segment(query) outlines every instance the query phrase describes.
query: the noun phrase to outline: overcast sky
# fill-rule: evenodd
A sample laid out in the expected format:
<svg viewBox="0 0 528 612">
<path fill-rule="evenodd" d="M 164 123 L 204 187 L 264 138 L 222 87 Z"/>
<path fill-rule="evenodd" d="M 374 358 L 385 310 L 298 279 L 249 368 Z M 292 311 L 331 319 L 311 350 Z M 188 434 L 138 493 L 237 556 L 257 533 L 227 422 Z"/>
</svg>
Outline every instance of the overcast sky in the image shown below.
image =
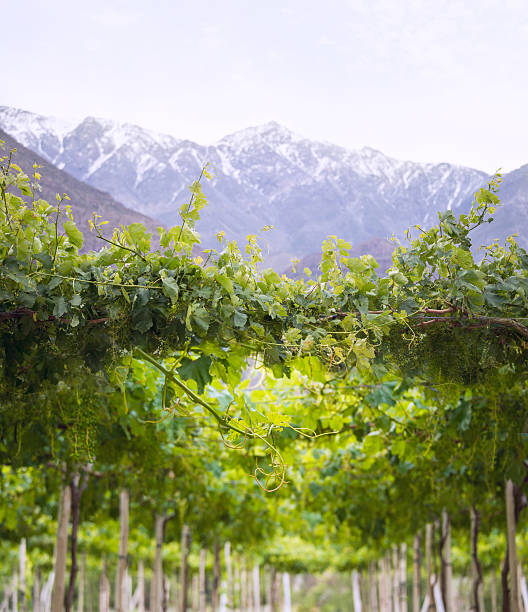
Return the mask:
<svg viewBox="0 0 528 612">
<path fill-rule="evenodd" d="M 528 0 L 153 0 L 149 2 L 133 0 L 21 0 L 2 3 L 2 46 L 0 103 L 54 116 L 76 118 L 92 115 L 132 122 L 148 128 L 207 144 L 238 129 L 274 120 L 307 137 L 334 142 L 353 149 L 368 145 L 400 159 L 459 163 L 492 172 L 500 166 L 508 171 L 528 162 Z"/>
</svg>

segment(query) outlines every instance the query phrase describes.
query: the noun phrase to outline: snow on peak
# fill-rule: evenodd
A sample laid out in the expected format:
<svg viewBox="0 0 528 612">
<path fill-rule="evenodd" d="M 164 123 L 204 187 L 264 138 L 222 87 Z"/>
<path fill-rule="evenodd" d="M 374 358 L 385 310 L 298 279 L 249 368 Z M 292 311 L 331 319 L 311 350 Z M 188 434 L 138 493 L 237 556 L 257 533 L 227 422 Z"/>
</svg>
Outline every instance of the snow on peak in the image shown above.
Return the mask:
<svg viewBox="0 0 528 612">
<path fill-rule="evenodd" d="M 303 138 L 275 121 L 271 121 L 263 124 L 242 129 L 228 135 L 219 140 L 216 145 L 226 145 L 239 150 L 253 146 L 260 141 L 272 146 L 292 142 L 298 142 L 303 140 Z"/>
<path fill-rule="evenodd" d="M 143 128 L 134 124 L 103 118 L 90 116 L 85 118 L 79 126 L 101 128 L 105 138 L 110 139 L 114 144 L 115 148 L 119 148 L 123 145 L 137 143 L 146 146 L 155 144 L 165 149 L 176 147 L 182 142 L 172 136 Z"/>
<path fill-rule="evenodd" d="M 75 128 L 80 121 L 59 119 L 55 117 L 45 116 L 28 111 L 4 106 L 0 106 L 0 122 L 4 130 L 26 146 L 31 138 L 37 139 L 46 134 L 52 134 L 61 139 L 69 132 Z"/>
</svg>

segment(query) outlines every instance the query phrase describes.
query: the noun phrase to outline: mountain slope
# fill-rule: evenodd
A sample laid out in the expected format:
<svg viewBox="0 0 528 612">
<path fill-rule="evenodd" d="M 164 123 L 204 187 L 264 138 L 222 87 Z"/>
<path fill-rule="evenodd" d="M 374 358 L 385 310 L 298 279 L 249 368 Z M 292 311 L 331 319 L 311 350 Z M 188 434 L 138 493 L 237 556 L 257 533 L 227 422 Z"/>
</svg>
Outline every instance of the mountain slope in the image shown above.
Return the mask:
<svg viewBox="0 0 528 612">
<path fill-rule="evenodd" d="M 81 182 L 66 172 L 58 169 L 33 151 L 23 146 L 11 136 L 0 129 L 0 139 L 6 143 L 4 152 L 16 148 L 14 160 L 30 177 L 33 172 L 33 164 L 36 163 L 41 166 L 40 170 L 41 178 L 40 182 L 41 190 L 39 197 L 54 205 L 56 201 L 56 193 L 66 193 L 71 199 L 68 203 L 71 207 L 76 222 L 84 237 L 84 250 L 98 250 L 105 244 L 94 233 L 90 232 L 88 222 L 94 212 L 101 215 L 102 219 L 109 221 L 108 225 L 104 226 L 104 235 L 111 235 L 113 228 L 122 224 L 127 225 L 136 222 L 142 222 L 154 235 L 154 241 L 158 234 L 156 230 L 159 223 L 151 218 L 128 208 L 113 199 L 110 195 Z"/>
<path fill-rule="evenodd" d="M 241 241 L 264 226 L 273 225 L 275 230 L 265 235 L 272 261 L 285 264 L 292 255 L 301 256 L 314 252 L 327 235 L 337 234 L 355 244 L 402 233 L 409 225 L 435 222 L 437 210 L 466 210 L 475 190 L 485 182 L 486 174 L 477 170 L 447 164 L 423 164 L 396 160 L 370 148 L 352 151 L 332 144 L 310 141 L 273 122 L 231 134 L 210 147 L 154 133 L 132 125 L 89 117 L 76 124 L 66 124 L 24 111 L 0 106 L 0 126 L 53 163 L 93 186 L 108 192 L 127 205 L 170 224 L 176 223 L 179 206 L 188 199 L 187 185 L 198 177 L 203 163 L 210 162 L 215 179 L 203 186 L 211 204 L 204 212 L 198 228 L 208 245 L 216 233 L 223 229 L 229 237 Z"/>
</svg>

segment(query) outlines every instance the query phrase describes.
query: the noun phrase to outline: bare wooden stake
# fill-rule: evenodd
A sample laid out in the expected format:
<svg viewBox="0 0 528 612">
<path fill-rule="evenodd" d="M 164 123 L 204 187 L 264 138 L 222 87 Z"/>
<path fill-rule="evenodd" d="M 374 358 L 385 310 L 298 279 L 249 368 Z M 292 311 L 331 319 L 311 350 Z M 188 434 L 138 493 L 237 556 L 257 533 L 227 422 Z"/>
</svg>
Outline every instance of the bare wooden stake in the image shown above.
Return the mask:
<svg viewBox="0 0 528 612">
<path fill-rule="evenodd" d="M 401 612 L 400 609 L 399 586 L 400 581 L 399 572 L 399 554 L 398 547 L 395 543 L 392 547 L 392 569 L 391 573 L 392 595 L 392 608 L 393 612 Z"/>
<path fill-rule="evenodd" d="M 359 573 L 355 568 L 352 572 L 352 579 L 353 601 L 353 606 L 354 612 L 362 612 L 362 605 L 360 588 Z"/>
<path fill-rule="evenodd" d="M 442 564 L 442 591 L 446 612 L 456 612 L 455 598 L 452 567 L 451 552 L 451 526 L 448 513 L 444 510 L 442 513 L 442 535 L 443 545 L 442 549 L 443 553 Z"/>
<path fill-rule="evenodd" d="M 27 556 L 26 543 L 26 539 L 22 538 L 20 542 L 19 549 L 19 583 L 20 605 L 20 612 L 27 612 L 26 591 L 26 562 Z"/>
<path fill-rule="evenodd" d="M 490 592 L 492 612 L 497 612 L 497 599 L 496 578 L 496 574 L 493 569 L 490 574 Z"/>
<path fill-rule="evenodd" d="M 253 584 L 252 579 L 253 577 L 252 568 L 248 560 L 246 558 L 246 584 L 247 604 L 247 608 L 248 612 L 254 612 Z"/>
<path fill-rule="evenodd" d="M 519 607 L 519 589 L 517 571 L 516 572 L 517 564 L 516 543 L 515 539 L 516 529 L 515 506 L 513 484 L 512 480 L 507 480 L 506 485 L 506 503 L 507 535 L 508 559 L 510 578 L 510 612 L 520 612 Z"/>
<path fill-rule="evenodd" d="M 162 598 L 162 582 L 163 578 L 162 559 L 162 551 L 165 522 L 165 515 L 155 514 L 155 554 L 154 569 L 152 579 L 151 597 L 150 608 L 150 612 L 161 612 Z"/>
<path fill-rule="evenodd" d="M 137 606 L 138 612 L 145 612 L 145 586 L 144 565 L 143 561 L 139 561 L 138 566 L 138 573 L 137 596 Z"/>
<path fill-rule="evenodd" d="M 200 612 L 206 612 L 206 551 L 203 547 L 200 551 L 199 581 L 199 608 Z"/>
<path fill-rule="evenodd" d="M 478 536 L 480 524 L 480 514 L 474 505 L 471 508 L 471 547 L 472 569 L 473 582 L 472 587 L 471 608 L 477 612 L 481 611 L 482 570 L 478 556 Z"/>
<path fill-rule="evenodd" d="M 181 536 L 181 553 L 180 576 L 180 585 L 181 589 L 180 604 L 181 605 L 180 612 L 187 612 L 188 602 L 188 585 L 189 577 L 188 558 L 191 541 L 191 535 L 189 525 L 183 525 Z"/>
<path fill-rule="evenodd" d="M 240 607 L 244 610 L 248 610 L 247 583 L 247 570 L 246 555 L 242 553 L 240 560 Z"/>
<path fill-rule="evenodd" d="M 124 605 L 124 596 L 125 580 L 127 568 L 128 540 L 129 534 L 129 493 L 127 489 L 122 489 L 120 493 L 120 533 L 118 559 L 118 565 L 116 589 L 116 612 L 127 612 Z"/>
<path fill-rule="evenodd" d="M 103 564 L 103 569 L 102 573 L 100 577 L 99 590 L 99 612 L 109 612 L 110 608 L 110 583 L 107 576 L 107 566 L 106 559 L 104 559 Z"/>
<path fill-rule="evenodd" d="M 234 604 L 233 597 L 233 575 L 231 553 L 231 545 L 229 541 L 226 541 L 224 545 L 224 558 L 226 570 L 226 584 L 227 606 L 229 609 L 233 609 Z"/>
<path fill-rule="evenodd" d="M 260 612 L 261 607 L 260 606 L 260 568 L 258 563 L 255 563 L 253 570 L 253 582 L 254 612 Z"/>
<path fill-rule="evenodd" d="M 68 528 L 71 504 L 71 490 L 69 486 L 63 484 L 60 495 L 57 528 L 57 535 L 55 547 L 54 564 L 54 580 L 51 601 L 51 612 L 63 612 L 64 606 L 65 581 L 68 541 Z"/>
<path fill-rule="evenodd" d="M 399 575 L 399 604 L 400 612 L 407 612 L 408 608 L 407 599 L 407 543 L 402 543 L 400 547 L 400 553 L 399 560 L 400 558 Z"/>
<path fill-rule="evenodd" d="M 12 611 L 14 612 L 18 612 L 18 597 L 19 593 L 18 588 L 18 574 L 17 569 L 15 569 L 13 574 L 12 585 Z"/>
<path fill-rule="evenodd" d="M 212 612 L 217 612 L 219 605 L 219 597 L 220 575 L 221 571 L 220 562 L 220 545 L 218 537 L 216 537 L 214 547 L 213 579 L 212 596 Z"/>
<path fill-rule="evenodd" d="M 83 553 L 81 559 L 80 572 L 79 581 L 78 604 L 77 608 L 78 612 L 84 612 L 84 602 L 85 584 L 86 576 L 85 578 L 86 570 L 86 553 Z"/>
<path fill-rule="evenodd" d="M 420 531 L 414 536 L 413 551 L 413 612 L 420 612 L 420 606 L 421 576 L 421 546 L 422 536 Z"/>
<path fill-rule="evenodd" d="M 427 595 L 429 603 L 428 610 L 434 610 L 435 607 L 434 602 L 434 595 L 433 591 L 434 585 L 434 580 L 432 564 L 432 550 L 433 528 L 432 524 L 428 523 L 426 526 L 426 539 L 425 543 L 426 553 L 426 565 L 427 587 Z"/>
<path fill-rule="evenodd" d="M 41 612 L 40 598 L 41 596 L 40 585 L 41 579 L 40 570 L 37 568 L 34 574 L 33 587 L 33 612 Z"/>
<path fill-rule="evenodd" d="M 289 573 L 285 572 L 282 576 L 283 588 L 283 612 L 292 612 L 291 591 L 291 582 Z"/>
</svg>

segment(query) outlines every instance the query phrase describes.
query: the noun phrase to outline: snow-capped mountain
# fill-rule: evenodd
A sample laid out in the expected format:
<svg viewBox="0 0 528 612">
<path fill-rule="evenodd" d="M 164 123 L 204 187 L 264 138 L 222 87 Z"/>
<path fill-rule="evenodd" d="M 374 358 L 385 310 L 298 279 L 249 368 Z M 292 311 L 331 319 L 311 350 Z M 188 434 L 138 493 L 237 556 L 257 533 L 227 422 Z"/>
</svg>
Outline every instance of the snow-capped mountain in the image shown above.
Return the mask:
<svg viewBox="0 0 528 612">
<path fill-rule="evenodd" d="M 89 223 L 93 213 L 99 214 L 108 224 L 101 228 L 102 235 L 108 238 L 112 236 L 113 229 L 122 224 L 143 223 L 153 236 L 153 246 L 159 246 L 157 229 L 159 222 L 125 206 L 113 199 L 110 195 L 74 178 L 63 170 L 58 169 L 52 164 L 22 144 L 0 128 L 0 138 L 5 144 L 8 150 L 15 148 L 16 152 L 13 161 L 27 174 L 31 176 L 33 172 L 33 164 L 37 163 L 40 167 L 41 178 L 39 182 L 40 186 L 38 197 L 54 204 L 57 193 L 66 193 L 70 198 L 68 204 L 71 208 L 76 224 L 83 234 L 84 238 L 83 250 L 98 250 L 104 246 L 104 242 L 100 240 L 95 232 L 91 231 Z"/>
<path fill-rule="evenodd" d="M 393 159 L 371 148 L 354 151 L 331 144 L 307 140 L 274 122 L 233 133 L 210 147 L 152 132 L 133 125 L 89 117 L 79 122 L 68 123 L 16 109 L 0 106 L 0 127 L 53 164 L 95 187 L 108 192 L 119 202 L 168 224 L 178 223 L 178 208 L 188 197 L 187 186 L 199 176 L 203 163 L 210 162 L 214 179 L 203 186 L 210 203 L 197 227 L 207 243 L 221 229 L 230 238 L 244 241 L 247 234 L 257 233 L 264 225 L 273 225 L 275 230 L 264 235 L 273 256 L 283 260 L 315 251 L 327 235 L 336 234 L 354 243 L 401 233 L 412 223 L 428 224 L 436 220 L 436 210 L 465 208 L 476 190 L 485 182 L 486 174 L 477 170 L 448 164 L 423 164 Z"/>
</svg>

